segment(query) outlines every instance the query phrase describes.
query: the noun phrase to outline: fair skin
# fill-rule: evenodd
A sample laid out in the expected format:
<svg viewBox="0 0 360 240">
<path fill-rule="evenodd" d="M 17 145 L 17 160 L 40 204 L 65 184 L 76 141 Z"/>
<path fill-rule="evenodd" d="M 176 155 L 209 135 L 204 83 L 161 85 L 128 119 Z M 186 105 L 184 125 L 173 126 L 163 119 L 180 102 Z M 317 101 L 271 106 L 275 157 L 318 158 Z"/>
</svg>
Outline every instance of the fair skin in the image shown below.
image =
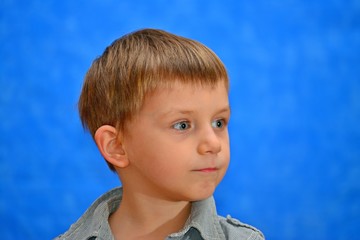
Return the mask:
<svg viewBox="0 0 360 240">
<path fill-rule="evenodd" d="M 163 239 L 171 233 L 179 231 L 184 225 L 190 213 L 191 202 L 205 199 L 211 196 L 224 175 L 228 166 L 230 157 L 227 125 L 230 115 L 227 90 L 222 82 L 214 87 L 204 87 L 182 84 L 177 82 L 171 89 L 159 89 L 146 97 L 143 107 L 127 125 L 126 133 L 118 133 L 115 128 L 106 125 L 99 128 L 95 135 L 95 139 L 102 154 L 107 160 L 114 165 L 123 185 L 123 198 L 119 207 L 109 218 L 109 223 L 115 239 Z"/>
</svg>

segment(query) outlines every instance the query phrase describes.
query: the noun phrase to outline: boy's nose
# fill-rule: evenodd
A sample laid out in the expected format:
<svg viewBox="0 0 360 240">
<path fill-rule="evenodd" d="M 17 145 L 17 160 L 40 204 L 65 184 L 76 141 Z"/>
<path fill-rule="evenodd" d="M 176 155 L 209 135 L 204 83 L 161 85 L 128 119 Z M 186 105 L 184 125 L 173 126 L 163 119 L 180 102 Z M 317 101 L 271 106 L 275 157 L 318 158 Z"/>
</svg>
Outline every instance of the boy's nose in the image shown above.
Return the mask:
<svg viewBox="0 0 360 240">
<path fill-rule="evenodd" d="M 201 132 L 199 138 L 198 150 L 199 154 L 203 155 L 206 154 L 216 154 L 220 152 L 221 150 L 221 143 L 219 138 L 216 133 L 215 133 L 213 128 L 209 127 L 211 128 Z"/>
</svg>

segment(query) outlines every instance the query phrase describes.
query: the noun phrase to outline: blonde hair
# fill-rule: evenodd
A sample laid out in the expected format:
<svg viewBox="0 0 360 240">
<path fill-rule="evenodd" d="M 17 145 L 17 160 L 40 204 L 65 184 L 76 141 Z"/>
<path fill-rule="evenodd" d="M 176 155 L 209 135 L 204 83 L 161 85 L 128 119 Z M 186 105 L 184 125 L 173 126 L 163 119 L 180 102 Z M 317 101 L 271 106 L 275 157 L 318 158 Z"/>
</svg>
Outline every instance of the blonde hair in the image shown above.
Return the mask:
<svg viewBox="0 0 360 240">
<path fill-rule="evenodd" d="M 81 120 L 84 128 L 89 130 L 93 138 L 97 129 L 103 125 L 112 125 L 120 131 L 125 131 L 125 125 L 140 109 L 147 94 L 161 87 L 171 86 L 177 81 L 187 84 L 213 86 L 222 81 L 228 90 L 228 76 L 224 65 L 214 52 L 199 42 L 169 33 L 162 30 L 150 29 L 143 29 L 124 36 L 116 40 L 106 48 L 103 54 L 95 60 L 86 74 L 78 105 Z M 114 170 L 113 166 L 109 167 Z"/>
</svg>

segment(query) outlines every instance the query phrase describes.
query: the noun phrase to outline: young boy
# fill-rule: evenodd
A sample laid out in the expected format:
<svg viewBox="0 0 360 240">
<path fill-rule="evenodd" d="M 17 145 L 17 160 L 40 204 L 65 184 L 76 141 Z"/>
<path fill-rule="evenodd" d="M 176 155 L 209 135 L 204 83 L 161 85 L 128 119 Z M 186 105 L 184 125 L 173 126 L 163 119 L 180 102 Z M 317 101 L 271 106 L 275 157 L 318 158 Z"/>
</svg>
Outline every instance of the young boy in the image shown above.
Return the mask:
<svg viewBox="0 0 360 240">
<path fill-rule="evenodd" d="M 80 116 L 84 126 L 90 131 L 102 155 L 112 170 L 116 172 L 123 186 L 112 190 L 99 198 L 71 228 L 57 239 L 185 239 L 264 239 L 262 232 L 231 217 L 224 218 L 217 215 L 213 195 L 214 190 L 223 177 L 229 164 L 229 141 L 227 125 L 230 117 L 230 109 L 228 99 L 229 84 L 226 69 L 218 57 L 209 49 L 200 43 L 161 30 L 145 29 L 124 36 L 111 44 L 100 57 L 94 61 L 86 76 L 79 102 Z"/>
</svg>

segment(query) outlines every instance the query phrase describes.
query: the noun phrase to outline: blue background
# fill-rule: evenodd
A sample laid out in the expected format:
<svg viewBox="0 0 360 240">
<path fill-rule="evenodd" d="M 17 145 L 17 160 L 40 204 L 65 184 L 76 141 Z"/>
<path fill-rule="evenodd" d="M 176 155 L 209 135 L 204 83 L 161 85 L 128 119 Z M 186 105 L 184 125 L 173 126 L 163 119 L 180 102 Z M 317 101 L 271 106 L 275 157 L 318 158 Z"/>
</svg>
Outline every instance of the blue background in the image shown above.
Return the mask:
<svg viewBox="0 0 360 240">
<path fill-rule="evenodd" d="M 261 229 L 268 239 L 359 239 L 360 227 L 360 1 L 333 0 L 249 1 L 179 0 L 133 1 L 107 0 L 87 1 L 57 0 L 45 1 L 22 1 L 0 0 L 0 7 L 0 199 L 1 239 L 49 239 L 65 231 L 99 195 L 119 184 L 117 177 L 108 170 L 89 134 L 84 132 L 79 121 L 76 106 L 84 75 L 93 60 L 115 39 L 131 31 L 146 27 L 159 28 L 200 41 L 214 50 L 227 66 L 231 81 L 232 118 L 230 127 L 232 154 L 232 161 L 227 175 L 215 193 L 219 214 L 229 214 Z"/>
</svg>

